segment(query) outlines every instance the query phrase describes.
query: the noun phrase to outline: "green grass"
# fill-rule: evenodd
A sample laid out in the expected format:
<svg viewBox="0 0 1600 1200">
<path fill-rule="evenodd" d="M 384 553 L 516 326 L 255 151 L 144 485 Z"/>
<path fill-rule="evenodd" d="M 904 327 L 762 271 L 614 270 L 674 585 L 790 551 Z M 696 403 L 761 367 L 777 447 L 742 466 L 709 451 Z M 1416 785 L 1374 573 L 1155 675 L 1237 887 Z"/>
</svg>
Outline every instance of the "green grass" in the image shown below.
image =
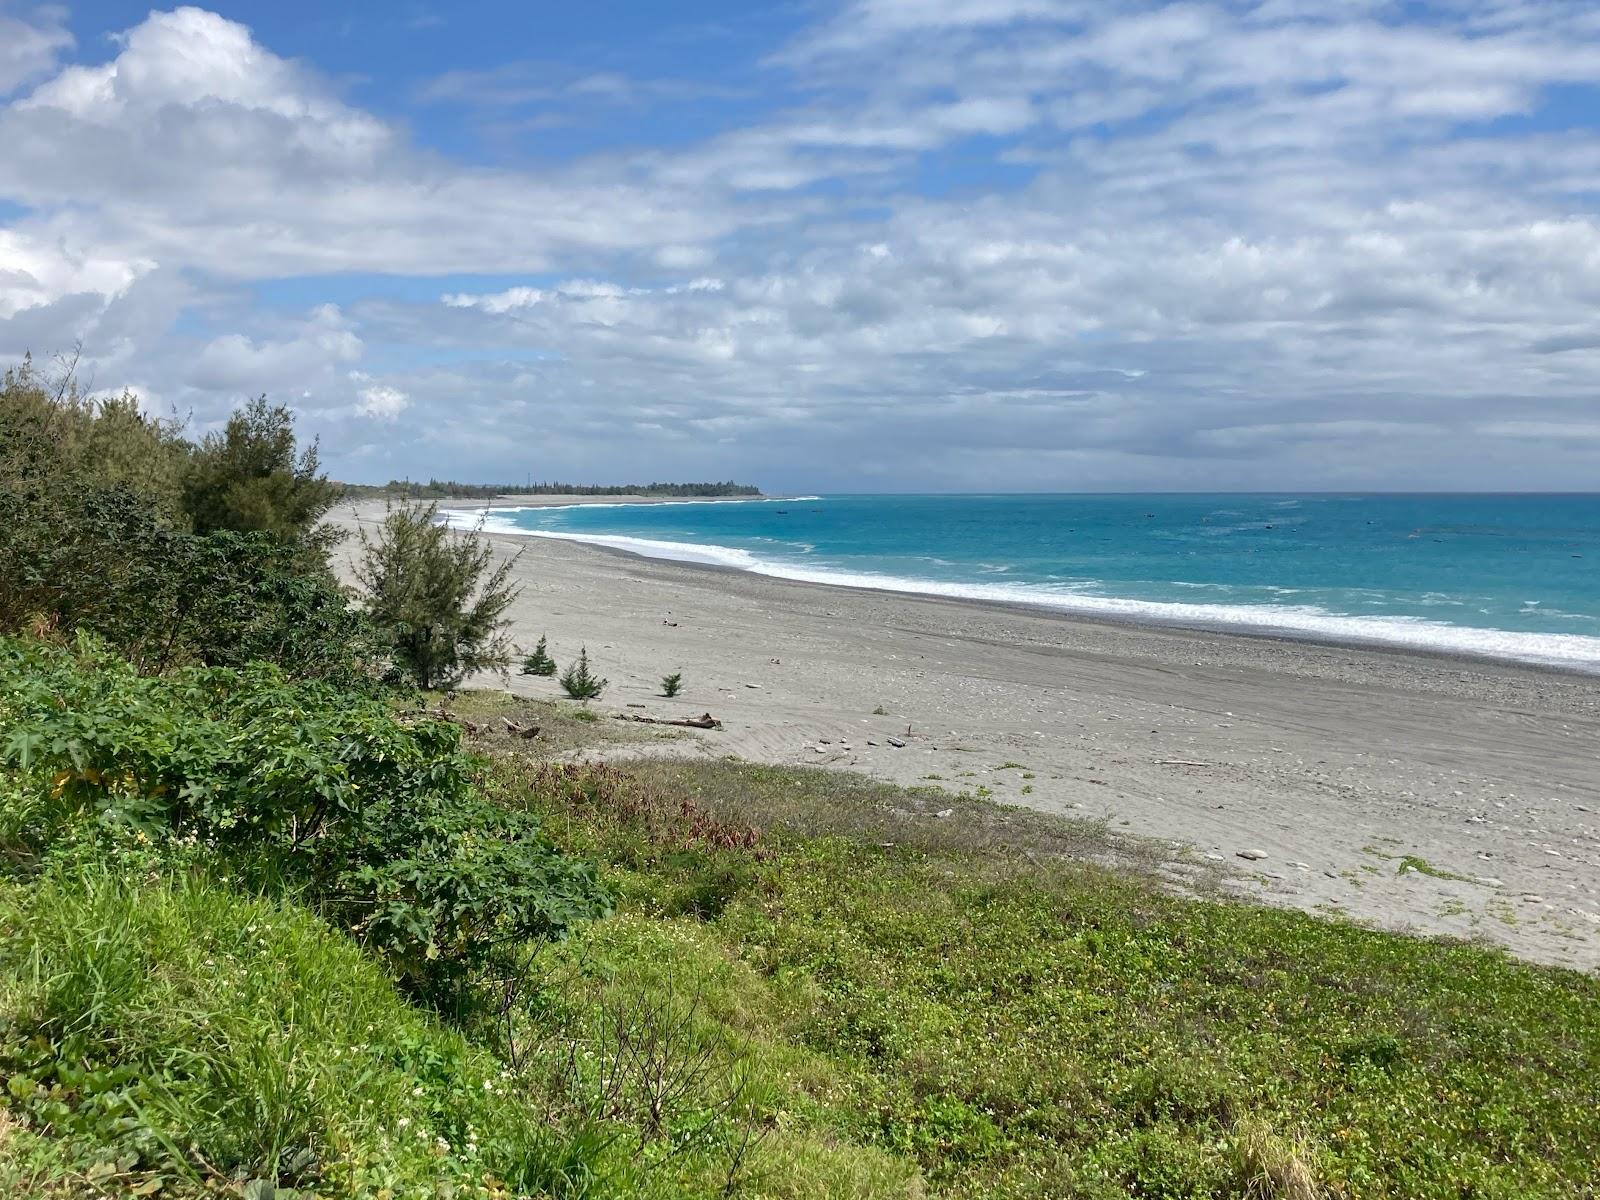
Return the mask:
<svg viewBox="0 0 1600 1200">
<path fill-rule="evenodd" d="M 516 1064 L 489 1049 L 498 1040 L 451 1028 L 409 1004 L 354 945 L 295 905 L 253 900 L 203 879 L 130 881 L 93 870 L 0 894 L 0 1028 L 6 1033 L 0 1058 L 10 1109 L 0 1123 L 0 1180 L 7 1196 L 210 1195 L 260 1179 L 326 1196 L 691 1196 L 740 1193 L 759 1172 L 765 1195 L 819 1198 L 909 1195 L 917 1170 L 888 1152 L 838 1141 L 812 1122 L 785 1120 L 790 1073 L 808 1080 L 827 1078 L 831 1066 L 801 1046 L 777 1047 L 761 1039 L 776 1000 L 762 980 L 691 923 L 625 918 L 595 924 L 579 939 L 542 951 L 516 1025 Z M 662 1080 L 689 1088 L 665 1106 L 665 1127 L 644 1136 L 650 1087 Z M 747 1139 L 754 1153 L 736 1164 L 731 1153 Z M 643 1059 L 659 1048 L 661 1073 Z"/>
<path fill-rule="evenodd" d="M 522 1193 L 551 1187 L 570 1154 L 563 1137 L 539 1120 L 546 1104 L 494 1056 L 403 1001 L 380 970 L 351 943 L 298 907 L 256 900 L 199 880 L 136 882 L 92 869 L 0 895 L 0 1024 L 13 1131 L 1 1156 L 17 1178 L 35 1158 L 38 1183 L 117 1179 L 131 1192 L 140 1184 L 178 1195 L 259 1178 L 317 1185 L 334 1195 L 426 1194 L 449 1184 L 467 1195 L 492 1192 L 505 1181 Z M 17 1119 L 56 1138 L 52 1154 L 13 1127 Z"/>
<path fill-rule="evenodd" d="M 1402 855 L 1396 874 L 1404 874 L 1414 872 L 1435 878 L 1465 882 L 1474 882 L 1469 876 L 1451 872 L 1434 866 L 1421 857 L 1413 855 Z"/>
<path fill-rule="evenodd" d="M 820 772 L 729 764 L 631 764 L 624 779 L 656 797 L 693 796 L 720 820 L 762 825 L 761 855 L 698 845 L 588 806 L 567 811 L 575 843 L 613 865 L 634 918 L 696 922 L 700 939 L 762 977 L 779 1005 L 761 1024 L 769 1041 L 820 1055 L 835 1075 L 813 1092 L 814 1117 L 852 1140 L 917 1162 L 932 1193 L 953 1196 L 1583 1196 L 1600 1181 L 1591 1153 L 1600 1096 L 1600 988 L 1593 977 L 1521 964 L 1494 950 L 1371 932 L 1346 923 L 1230 902 L 1173 898 L 1123 856 L 1115 872 L 1066 857 L 1111 857 L 1106 830 L 1074 829 L 1012 843 L 993 823 L 1020 815 L 975 803 L 959 822 L 917 819 L 918 795 Z"/>
</svg>

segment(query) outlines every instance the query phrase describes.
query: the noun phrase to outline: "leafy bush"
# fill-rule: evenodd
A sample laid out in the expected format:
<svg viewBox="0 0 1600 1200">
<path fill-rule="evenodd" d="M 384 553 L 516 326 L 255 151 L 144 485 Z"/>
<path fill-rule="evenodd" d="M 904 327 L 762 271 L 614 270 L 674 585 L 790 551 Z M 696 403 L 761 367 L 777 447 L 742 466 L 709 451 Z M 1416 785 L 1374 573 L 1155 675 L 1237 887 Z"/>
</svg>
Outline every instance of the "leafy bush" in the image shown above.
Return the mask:
<svg viewBox="0 0 1600 1200">
<path fill-rule="evenodd" d="M 258 661 L 276 665 L 293 678 L 325 680 L 342 687 L 372 690 L 383 654 L 377 632 L 364 614 L 350 607 L 346 594 L 328 570 L 308 563 L 301 549 L 263 535 L 222 532 L 204 538 L 190 537 L 168 569 L 176 582 L 188 585 L 177 589 L 179 605 L 165 620 L 181 623 L 180 659 L 209 665 L 239 667 Z"/>
<path fill-rule="evenodd" d="M 519 593 L 509 581 L 515 558 L 490 571 L 493 551 L 474 530 L 458 534 L 435 522 L 437 506 L 418 504 L 390 508 L 376 538 L 361 534 L 363 553 L 356 571 L 372 619 L 390 643 L 397 667 L 424 689 L 454 685 L 469 672 L 506 669 L 511 655 L 503 614 Z"/>
<path fill-rule="evenodd" d="M 535 817 L 496 806 L 476 793 L 455 726 L 425 719 L 402 724 L 381 703 L 320 683 L 294 683 L 272 668 L 189 670 L 161 679 L 141 677 L 126 663 L 86 643 L 74 652 L 0 639 L 0 763 L 49 781 L 47 796 L 35 787 L 26 825 L 1 830 L 16 853 L 38 857 L 87 830 L 123 831 L 144 841 L 197 843 L 258 886 L 286 884 L 377 950 L 422 990 L 452 984 L 523 941 L 558 936 L 572 923 L 607 911 L 609 899 L 590 866 L 560 853 L 542 836 Z"/>
<path fill-rule="evenodd" d="M 524 658 L 521 674 L 545 677 L 554 676 L 558 666 L 548 652 L 546 636 L 541 635 L 533 652 Z"/>
<path fill-rule="evenodd" d="M 674 698 L 679 694 L 682 684 L 682 673 L 678 672 L 667 675 L 662 678 L 661 684 L 663 695 L 668 698 Z"/>
<path fill-rule="evenodd" d="M 220 533 L 202 537 L 165 526 L 151 503 L 124 489 L 86 488 L 66 503 L 47 505 L 16 491 L 0 490 L 0 631 L 49 630 L 65 636 L 81 630 L 98 634 L 143 670 L 154 673 L 182 664 L 240 665 L 253 660 L 271 661 L 295 676 L 332 678 L 351 686 L 372 676 L 379 653 L 375 636 L 363 615 L 350 609 L 341 589 L 327 571 L 307 564 L 301 551 L 260 534 Z"/>
<path fill-rule="evenodd" d="M 561 686 L 570 698 L 586 702 L 599 697 L 608 684 L 608 680 L 598 677 L 591 670 L 585 646 L 580 651 L 580 657 L 562 673 L 559 680 Z"/>
</svg>

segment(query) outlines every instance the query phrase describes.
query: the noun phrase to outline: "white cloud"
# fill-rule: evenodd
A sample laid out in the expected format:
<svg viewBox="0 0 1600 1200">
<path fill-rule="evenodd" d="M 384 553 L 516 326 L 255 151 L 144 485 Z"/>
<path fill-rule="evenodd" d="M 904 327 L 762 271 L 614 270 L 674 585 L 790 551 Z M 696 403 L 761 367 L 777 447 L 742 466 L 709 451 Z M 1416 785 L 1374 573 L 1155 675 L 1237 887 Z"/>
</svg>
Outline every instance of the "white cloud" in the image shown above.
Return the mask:
<svg viewBox="0 0 1600 1200">
<path fill-rule="evenodd" d="M 338 307 L 324 304 L 274 338 L 254 339 L 238 333 L 223 334 L 205 343 L 185 369 L 183 382 L 190 387 L 233 395 L 265 390 L 270 385 L 285 391 L 303 391 L 318 381 L 326 381 L 339 366 L 359 360 L 364 346 Z"/>
<path fill-rule="evenodd" d="M 46 305 L 70 295 L 86 293 L 109 299 L 121 295 L 138 276 L 155 265 L 147 261 L 120 261 L 95 255 L 94 251 L 74 252 L 62 244 L 15 229 L 0 228 L 0 319 L 11 317 L 25 309 Z"/>
<path fill-rule="evenodd" d="M 409 405 L 411 401 L 406 393 L 390 386 L 382 385 L 375 385 L 362 389 L 359 393 L 360 404 L 357 409 L 362 416 L 394 422 Z"/>
<path fill-rule="evenodd" d="M 612 169 L 524 173 L 455 164 L 417 150 L 391 125 L 340 100 L 316 75 L 262 47 L 245 27 L 211 13 L 189 8 L 153 15 L 122 37 L 117 57 L 102 65 L 67 69 L 0 113 L 0 193 L 54 217 L 67 243 L 110 244 L 128 256 L 241 277 L 348 271 L 427 272 L 542 269 L 564 256 L 692 247 L 741 223 L 726 201 L 627 180 Z"/>
<path fill-rule="evenodd" d="M 62 54 L 73 46 L 73 38 L 64 25 L 64 10 L 53 5 L 15 15 L 0 11 L 0 98 L 53 69 Z"/>
<path fill-rule="evenodd" d="M 1528 421 L 1488 421 L 1477 426 L 1477 431 L 1491 437 L 1567 441 L 1574 439 L 1600 441 L 1600 422 L 1592 421 L 1576 422 Z"/>
</svg>

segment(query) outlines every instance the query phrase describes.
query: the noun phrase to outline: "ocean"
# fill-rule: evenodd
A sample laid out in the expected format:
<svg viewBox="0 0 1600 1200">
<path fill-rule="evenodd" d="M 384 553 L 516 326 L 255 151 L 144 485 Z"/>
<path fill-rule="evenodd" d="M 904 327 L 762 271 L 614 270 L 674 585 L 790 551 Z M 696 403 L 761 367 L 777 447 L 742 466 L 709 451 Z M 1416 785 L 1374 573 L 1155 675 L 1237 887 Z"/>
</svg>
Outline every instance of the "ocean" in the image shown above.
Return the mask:
<svg viewBox="0 0 1600 1200">
<path fill-rule="evenodd" d="M 1600 671 L 1600 495 L 1177 494 L 1120 495 L 860 495 L 559 508 L 493 508 L 482 519 L 495 531 L 577 540 L 672 560 L 712 564 L 787 579 L 1031 605 L 1063 612 L 1308 637 L 1337 642 L 1400 645 Z M 450 517 L 457 525 L 474 523 L 479 513 L 460 511 Z"/>
</svg>

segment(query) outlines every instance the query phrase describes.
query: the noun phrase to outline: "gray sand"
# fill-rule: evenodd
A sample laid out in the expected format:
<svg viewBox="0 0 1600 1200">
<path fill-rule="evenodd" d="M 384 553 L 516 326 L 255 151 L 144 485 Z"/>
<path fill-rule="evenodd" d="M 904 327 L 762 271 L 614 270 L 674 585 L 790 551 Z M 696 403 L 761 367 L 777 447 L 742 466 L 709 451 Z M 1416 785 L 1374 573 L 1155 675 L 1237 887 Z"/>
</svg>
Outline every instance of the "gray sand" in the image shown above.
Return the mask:
<svg viewBox="0 0 1600 1200">
<path fill-rule="evenodd" d="M 1390 928 L 1494 941 L 1529 959 L 1595 969 L 1600 958 L 1600 679 L 1438 656 L 1076 619 L 997 606 L 829 587 L 643 559 L 557 540 L 494 536 L 501 552 L 521 551 L 522 594 L 512 611 L 518 643 L 529 648 L 542 632 L 561 663 L 586 644 L 597 670 L 612 681 L 601 708 L 640 704 L 656 715 L 715 714 L 726 727 L 673 745 L 672 752 L 848 768 L 904 784 L 935 783 L 954 792 L 988 789 L 998 801 L 1105 819 L 1122 831 L 1178 841 L 1236 874 L 1227 886 L 1238 894 Z M 657 695 L 660 676 L 678 669 L 685 674 L 684 694 L 670 702 Z M 555 681 L 512 676 L 518 694 L 558 696 Z M 382 501 L 337 512 L 341 524 L 382 516 Z"/>
</svg>

